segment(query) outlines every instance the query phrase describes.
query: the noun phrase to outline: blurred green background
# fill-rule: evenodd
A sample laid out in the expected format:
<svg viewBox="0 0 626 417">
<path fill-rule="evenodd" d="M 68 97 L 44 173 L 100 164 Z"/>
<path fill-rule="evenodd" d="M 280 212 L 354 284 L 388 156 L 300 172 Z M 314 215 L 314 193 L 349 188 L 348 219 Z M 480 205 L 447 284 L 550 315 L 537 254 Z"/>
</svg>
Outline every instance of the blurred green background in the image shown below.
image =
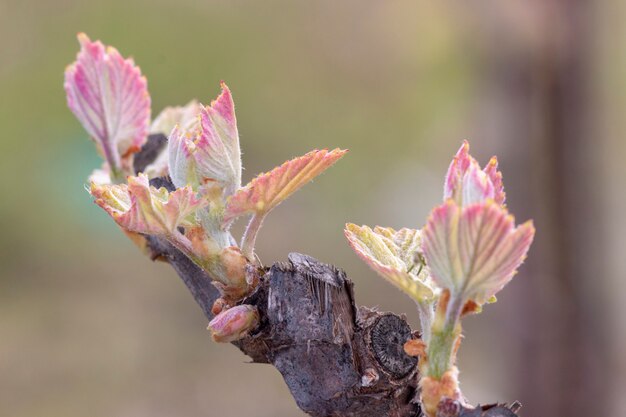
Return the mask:
<svg viewBox="0 0 626 417">
<path fill-rule="evenodd" d="M 538 231 L 528 260 L 518 276 L 480 316 L 468 318 L 460 360 L 462 388 L 471 402 L 522 401 L 525 416 L 626 415 L 626 296 L 624 136 L 626 132 L 626 3 L 614 1 L 551 0 L 471 1 L 202 1 L 128 0 L 122 1 L 0 0 L 0 314 L 0 415 L 15 417 L 64 416 L 301 416 L 276 370 L 268 366 L 252 365 L 234 347 L 211 343 L 202 313 L 169 266 L 145 259 L 83 189 L 88 175 L 100 163 L 94 148 L 64 103 L 63 72 L 78 50 L 75 34 L 82 31 L 134 57 L 149 81 L 154 116 L 166 105 L 183 104 L 195 97 L 206 103 L 219 93 L 219 80 L 226 80 L 235 98 L 245 166 L 244 180 L 315 147 L 348 147 L 351 153 L 321 178 L 298 193 L 268 218 L 257 244 L 264 264 L 285 259 L 289 251 L 300 251 L 345 268 L 355 282 L 358 303 L 407 314 L 413 324 L 418 323 L 410 300 L 374 276 L 349 249 L 341 232 L 345 221 L 373 225 L 421 227 L 431 207 L 440 202 L 443 174 L 462 140 L 469 139 L 475 156 L 483 163 L 494 153 L 500 156 L 511 211 L 522 221 L 533 217 Z"/>
</svg>

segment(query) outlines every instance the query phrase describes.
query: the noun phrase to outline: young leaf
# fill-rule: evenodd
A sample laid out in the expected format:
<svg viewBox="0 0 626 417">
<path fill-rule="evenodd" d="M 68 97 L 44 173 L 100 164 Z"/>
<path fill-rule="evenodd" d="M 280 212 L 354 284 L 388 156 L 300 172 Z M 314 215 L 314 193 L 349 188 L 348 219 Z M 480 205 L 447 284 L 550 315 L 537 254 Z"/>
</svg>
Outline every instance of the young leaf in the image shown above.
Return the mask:
<svg viewBox="0 0 626 417">
<path fill-rule="evenodd" d="M 385 237 L 393 243 L 393 249 L 397 256 L 405 265 L 410 270 L 416 267 L 416 271 L 419 270 L 419 254 L 421 247 L 421 232 L 415 229 L 403 228 L 397 231 L 390 227 L 386 227 L 376 226 L 373 230 L 375 233 Z"/>
<path fill-rule="evenodd" d="M 195 225 L 194 216 L 195 211 L 207 204 L 206 200 L 198 199 L 190 187 L 180 188 L 170 194 L 165 188 L 157 189 L 149 185 L 149 181 L 146 175 L 141 174 L 137 177 L 128 177 L 128 184 L 112 185 L 99 185 L 92 182 L 90 191 L 98 205 L 108 212 L 119 225 L 126 230 L 143 234 L 158 235 L 172 235 L 178 227 L 190 227 Z"/>
<path fill-rule="evenodd" d="M 484 171 L 490 180 L 493 185 L 494 189 L 494 201 L 499 205 L 504 205 L 506 197 L 504 190 L 503 182 L 502 177 L 502 173 L 498 169 L 498 161 L 496 156 L 493 156 L 485 167 Z"/>
<path fill-rule="evenodd" d="M 124 59 L 114 47 L 106 47 L 99 41 L 92 42 L 83 32 L 77 36 L 81 46 L 76 62 L 67 67 L 65 74 L 65 89 L 69 107 L 95 142 L 107 161 L 113 177 L 120 177 L 122 172 L 130 173 L 132 162 L 132 154 L 138 151 L 146 140 L 150 118 L 150 97 L 147 90 L 147 82 L 132 59 Z"/>
<path fill-rule="evenodd" d="M 197 148 L 195 153 L 198 175 L 201 178 L 217 181 L 224 188 L 226 197 L 232 194 L 241 186 L 241 155 L 234 106 L 231 93 L 226 84 L 221 82 L 222 92 L 210 105 L 203 108 L 200 114 L 201 134 L 196 143 Z"/>
<path fill-rule="evenodd" d="M 462 181 L 462 205 L 466 206 L 477 203 L 481 203 L 491 199 L 492 201 L 495 196 L 495 190 L 494 185 L 484 171 L 482 171 L 476 161 L 472 161 L 469 168 L 465 174 Z"/>
<path fill-rule="evenodd" d="M 171 133 L 175 126 L 178 125 L 187 130 L 193 130 L 193 126 L 198 120 L 197 116 L 201 113 L 202 105 L 196 100 L 192 100 L 184 106 L 175 106 L 167 107 L 155 118 L 150 127 L 150 134 L 161 133 L 167 136 Z"/>
<path fill-rule="evenodd" d="M 194 141 L 194 137 L 200 134 L 198 131 L 188 131 L 176 125 L 169 136 L 168 143 L 168 157 L 169 173 L 173 183 L 178 188 L 184 187 L 188 185 L 195 189 L 200 185 L 197 176 L 195 158 L 193 157 L 196 147 Z"/>
<path fill-rule="evenodd" d="M 201 107 L 195 122 L 187 121 L 187 126 L 179 125 L 175 126 L 170 135 L 169 142 L 169 164 L 170 174 L 175 185 L 181 187 L 187 184 L 192 184 L 194 188 L 210 182 L 214 183 L 224 190 L 225 197 L 233 194 L 241 185 L 241 155 L 233 102 L 230 91 L 226 85 L 222 83 L 222 94 L 207 107 Z"/>
<path fill-rule="evenodd" d="M 345 154 L 347 150 L 335 149 L 331 151 L 325 149 L 312 151 L 302 156 L 286 162 L 269 172 L 259 175 L 243 188 L 238 190 L 228 201 L 223 222 L 228 223 L 238 217 L 246 214 L 253 213 L 264 215 L 270 211 L 296 191 L 331 166 Z"/>
<path fill-rule="evenodd" d="M 169 156 L 167 146 L 165 146 L 156 156 L 152 163 L 148 164 L 143 171 L 150 179 L 161 177 L 169 175 Z"/>
<path fill-rule="evenodd" d="M 469 168 L 473 159 L 469 154 L 469 143 L 465 140 L 457 152 L 449 166 L 445 179 L 444 186 L 444 201 L 450 198 L 457 200 L 459 199 L 456 197 L 460 195 L 460 188 L 462 183 L 463 177 Z"/>
<path fill-rule="evenodd" d="M 431 275 L 440 288 L 450 290 L 452 296 L 473 301 L 480 305 L 485 303 L 509 282 L 524 259 L 534 236 L 535 231 L 531 220 L 516 228 L 513 217 L 502 207 L 492 201 L 485 204 L 476 204 L 466 207 L 460 207 L 450 199 L 447 202 L 433 210 L 422 232 L 422 247 Z"/>
<path fill-rule="evenodd" d="M 433 299 L 435 295 L 435 287 L 424 271 L 420 271 L 420 267 L 414 264 L 419 263 L 417 255 L 420 247 L 420 231 L 404 228 L 397 231 L 391 228 L 377 227 L 373 230 L 367 226 L 359 226 L 349 223 L 344 231 L 350 245 L 361 259 L 367 263 L 375 272 L 405 293 L 414 300 L 422 303 Z"/>
<path fill-rule="evenodd" d="M 191 131 L 195 129 L 199 123 L 199 115 L 202 107 L 197 100 L 193 100 L 184 106 L 166 107 L 151 124 L 150 129 L 150 134 L 159 134 L 170 135 L 175 127 L 180 126 L 187 131 Z M 154 178 L 162 176 L 169 175 L 169 150 L 166 145 L 158 154 L 149 165 L 147 165 L 143 171 L 150 178 Z"/>
<path fill-rule="evenodd" d="M 452 199 L 459 205 L 465 206 L 480 202 L 484 202 L 489 199 L 493 200 L 499 205 L 503 205 L 505 200 L 505 196 L 502 179 L 502 175 L 497 169 L 498 164 L 496 156 L 492 158 L 482 171 L 478 163 L 469 153 L 469 143 L 465 140 L 453 159 L 448 169 L 444 185 L 444 201 L 448 199 Z"/>
</svg>

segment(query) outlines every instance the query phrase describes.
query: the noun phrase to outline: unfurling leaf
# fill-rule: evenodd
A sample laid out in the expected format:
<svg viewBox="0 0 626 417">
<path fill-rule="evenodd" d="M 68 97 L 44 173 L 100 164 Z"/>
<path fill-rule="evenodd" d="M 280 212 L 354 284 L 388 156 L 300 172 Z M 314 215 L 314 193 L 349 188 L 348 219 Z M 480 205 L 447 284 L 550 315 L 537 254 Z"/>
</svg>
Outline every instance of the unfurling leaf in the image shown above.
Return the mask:
<svg viewBox="0 0 626 417">
<path fill-rule="evenodd" d="M 496 156 L 493 156 L 483 170 L 489 179 L 493 186 L 494 190 L 494 200 L 498 205 L 503 205 L 506 199 L 506 195 L 504 189 L 502 177 L 502 173 L 498 169 L 498 161 Z"/>
<path fill-rule="evenodd" d="M 225 343 L 239 340 L 255 328 L 256 328 L 259 322 L 259 314 L 256 307 L 246 304 L 233 307 L 216 315 L 209 323 L 208 328 L 211 331 L 213 339 L 217 342 L 221 342 Z"/>
<path fill-rule="evenodd" d="M 474 301 L 480 305 L 485 303 L 509 282 L 524 259 L 534 236 L 535 231 L 531 220 L 516 228 L 514 222 L 513 216 L 509 215 L 506 209 L 493 202 L 461 207 L 451 200 L 433 210 L 425 227 L 422 232 L 422 247 L 431 275 L 439 287 L 450 290 L 452 296 Z"/>
<path fill-rule="evenodd" d="M 197 178 L 195 161 L 193 154 L 195 151 L 195 137 L 200 134 L 197 130 L 193 131 L 187 131 L 176 125 L 168 138 L 169 172 L 173 184 L 178 188 L 188 185 L 195 189 L 199 186 L 199 182 Z"/>
<path fill-rule="evenodd" d="M 422 303 L 433 299 L 436 293 L 432 282 L 419 264 L 420 234 L 418 230 L 404 228 L 397 231 L 391 228 L 377 227 L 373 230 L 367 226 L 358 226 L 354 224 L 347 224 L 344 233 L 351 246 L 360 258 L 364 261 L 377 273 L 413 299 Z"/>
<path fill-rule="evenodd" d="M 132 154 L 138 151 L 146 141 L 150 119 L 150 97 L 147 90 L 147 82 L 132 59 L 124 59 L 114 47 L 106 47 L 99 41 L 92 42 L 85 34 L 81 33 L 77 36 L 81 46 L 76 62 L 67 67 L 65 74 L 65 88 L 69 107 L 95 142 L 108 163 L 112 177 L 119 179 L 122 173 L 131 174 Z"/>
<path fill-rule="evenodd" d="M 226 85 L 222 83 L 222 92 L 218 98 L 212 102 L 210 106 L 200 107 L 197 122 L 177 126 L 172 130 L 169 140 L 169 164 L 171 177 L 176 187 L 181 187 L 187 184 L 191 184 L 195 187 L 211 182 L 216 184 L 224 190 L 224 195 L 228 196 L 234 193 L 241 185 L 241 155 L 233 101 L 230 91 Z"/>
<path fill-rule="evenodd" d="M 497 169 L 498 164 L 495 156 L 491 158 L 484 170 L 481 170 L 479 164 L 469 153 L 469 143 L 464 141 L 451 163 L 448 170 L 445 180 L 444 189 L 444 201 L 448 199 L 453 199 L 459 206 L 467 206 L 476 203 L 484 202 L 488 200 L 493 200 L 499 205 L 503 205 L 505 200 L 505 195 L 502 180 L 502 175 Z"/>
<path fill-rule="evenodd" d="M 98 169 L 94 169 L 88 178 L 88 183 L 94 183 L 99 185 L 110 184 L 111 180 L 110 174 L 106 166 L 102 166 L 104 167 Z"/>
<path fill-rule="evenodd" d="M 486 173 L 481 170 L 477 162 L 473 161 L 470 165 L 470 167 L 465 175 L 464 174 L 462 185 L 462 204 L 466 206 L 477 203 L 481 203 L 490 200 L 494 200 L 495 194 L 494 186 L 488 177 Z"/>
<path fill-rule="evenodd" d="M 194 124 L 198 122 L 198 116 L 201 112 L 202 106 L 197 100 L 193 100 L 184 106 L 172 106 L 164 108 L 152 123 L 150 127 L 150 133 L 153 134 L 161 133 L 165 135 L 169 135 L 175 126 L 178 125 L 187 130 L 192 130 Z"/>
<path fill-rule="evenodd" d="M 197 143 L 196 160 L 198 168 L 198 173 L 201 178 L 216 181 L 223 186 L 226 196 L 231 195 L 241 186 L 241 153 L 233 100 L 229 89 L 224 82 L 221 83 L 222 91 L 219 97 L 202 110 L 200 121 L 202 135 Z"/>
<path fill-rule="evenodd" d="M 193 131 L 199 124 L 199 117 L 202 107 L 198 100 L 193 100 L 184 106 L 167 107 L 162 111 L 153 122 L 150 128 L 150 134 L 162 134 L 166 136 L 170 135 L 175 127 L 179 126 L 186 131 Z M 154 178 L 169 175 L 169 150 L 166 145 L 156 156 L 150 164 L 146 166 L 143 171 L 150 178 Z"/>
<path fill-rule="evenodd" d="M 169 157 L 166 145 L 156 156 L 152 163 L 148 164 L 143 171 L 150 179 L 161 177 L 169 176 Z"/>
<path fill-rule="evenodd" d="M 253 213 L 264 215 L 270 211 L 296 191 L 331 166 L 345 154 L 347 150 L 335 149 L 331 151 L 325 149 L 312 151 L 300 157 L 288 161 L 268 172 L 260 175 L 254 179 L 243 188 L 237 191 L 228 201 L 223 222 L 227 223 L 242 215 Z"/>
<path fill-rule="evenodd" d="M 390 227 L 375 226 L 373 232 L 386 238 L 392 243 L 391 247 L 396 255 L 405 265 L 410 270 L 415 269 L 415 273 L 417 273 L 420 266 L 420 262 L 419 258 L 421 241 L 421 234 L 419 230 L 404 228 L 397 231 Z"/>
<path fill-rule="evenodd" d="M 145 234 L 156 235 L 169 235 L 175 232 L 178 227 L 191 227 L 195 225 L 194 212 L 208 203 L 204 200 L 197 198 L 191 187 L 180 188 L 170 194 L 165 188 L 157 189 L 149 185 L 148 176 L 141 174 L 137 177 L 128 177 L 128 184 L 110 185 L 99 185 L 92 182 L 90 191 L 98 205 L 108 212 L 121 227 L 129 231 Z"/>
</svg>

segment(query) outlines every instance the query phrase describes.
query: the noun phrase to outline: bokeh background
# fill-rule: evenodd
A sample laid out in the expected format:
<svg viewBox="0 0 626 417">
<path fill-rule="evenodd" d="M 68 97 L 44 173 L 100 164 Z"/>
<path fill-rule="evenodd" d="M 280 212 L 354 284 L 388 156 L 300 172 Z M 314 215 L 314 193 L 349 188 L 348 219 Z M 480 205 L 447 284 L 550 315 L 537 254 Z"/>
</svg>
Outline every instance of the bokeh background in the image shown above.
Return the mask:
<svg viewBox="0 0 626 417">
<path fill-rule="evenodd" d="M 358 303 L 406 314 L 417 324 L 412 302 L 371 273 L 349 249 L 342 234 L 343 223 L 421 227 L 431 207 L 440 202 L 443 174 L 462 140 L 470 139 L 473 152 L 484 164 L 493 153 L 499 155 L 511 209 L 520 221 L 533 218 L 539 232 L 521 273 L 481 315 L 465 320 L 466 336 L 459 356 L 463 390 L 472 402 L 521 400 L 524 416 L 626 416 L 626 301 L 625 210 L 626 3 L 607 0 L 414 1 L 324 1 L 0 0 L 0 415 L 13 417 L 300 416 L 278 372 L 266 365 L 251 365 L 236 348 L 211 343 L 202 313 L 169 266 L 146 260 L 84 191 L 86 176 L 100 163 L 94 148 L 64 103 L 63 70 L 79 48 L 74 35 L 82 30 L 134 57 L 149 80 L 154 116 L 166 105 L 183 104 L 195 97 L 207 103 L 219 92 L 219 80 L 226 79 L 235 97 L 247 178 L 316 147 L 348 147 L 351 153 L 330 171 L 271 214 L 257 242 L 264 263 L 285 259 L 289 251 L 300 251 L 345 268 L 356 284 Z"/>
</svg>

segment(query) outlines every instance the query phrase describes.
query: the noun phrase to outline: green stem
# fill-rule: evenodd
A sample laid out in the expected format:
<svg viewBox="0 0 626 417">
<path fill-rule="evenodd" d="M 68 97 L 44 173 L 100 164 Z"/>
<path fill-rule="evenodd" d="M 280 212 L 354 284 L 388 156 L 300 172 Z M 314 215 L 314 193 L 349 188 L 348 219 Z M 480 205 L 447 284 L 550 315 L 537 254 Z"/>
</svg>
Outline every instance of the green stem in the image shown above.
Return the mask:
<svg viewBox="0 0 626 417">
<path fill-rule="evenodd" d="M 441 317 L 434 319 L 440 323 L 443 321 L 443 325 L 434 324 L 430 342 L 428 345 L 428 375 L 436 379 L 440 379 L 446 371 L 450 370 L 454 364 L 454 346 L 461 332 L 460 319 L 463 303 L 461 299 L 455 298 L 451 298 L 445 312 L 445 319 L 441 321 Z M 444 312 L 438 311 L 437 314 L 441 314 Z"/>
<path fill-rule="evenodd" d="M 262 225 L 265 215 L 265 213 L 255 213 L 251 218 L 242 237 L 241 250 L 243 254 L 250 262 L 254 262 L 254 250 L 256 238 L 259 230 Z"/>
<path fill-rule="evenodd" d="M 200 256 L 196 253 L 190 240 L 176 229 L 175 231 L 165 236 L 168 241 L 179 250 L 201 269 L 206 272 L 211 279 L 221 284 L 218 288 L 223 296 L 234 298 L 238 300 L 244 297 L 249 291 L 250 287 L 246 281 L 245 273 L 242 269 L 236 270 L 241 264 L 234 260 L 235 264 L 227 264 L 232 258 L 222 258 L 223 249 L 219 252 L 208 253 Z M 235 268 L 235 272 L 233 275 L 232 268 Z M 241 275 L 237 274 L 241 271 Z"/>
<path fill-rule="evenodd" d="M 434 317 L 433 302 L 429 301 L 418 301 L 416 302 L 418 310 L 422 335 L 422 339 L 427 345 L 430 341 L 431 329 Z"/>
<path fill-rule="evenodd" d="M 195 255 L 193 250 L 192 245 L 188 238 L 179 231 L 175 229 L 175 231 L 165 236 L 168 241 L 179 250 L 185 254 L 186 256 L 200 267 L 204 269 L 200 258 Z"/>
<path fill-rule="evenodd" d="M 197 212 L 200 217 L 201 223 L 209 239 L 214 242 L 221 249 L 231 246 L 231 237 L 230 233 L 222 227 L 223 211 L 223 206 L 216 206 L 212 203 L 211 207 L 202 209 Z"/>
<path fill-rule="evenodd" d="M 121 170 L 114 167 L 110 166 L 110 173 L 111 183 L 114 184 L 122 184 L 126 183 L 126 174 Z"/>
</svg>

